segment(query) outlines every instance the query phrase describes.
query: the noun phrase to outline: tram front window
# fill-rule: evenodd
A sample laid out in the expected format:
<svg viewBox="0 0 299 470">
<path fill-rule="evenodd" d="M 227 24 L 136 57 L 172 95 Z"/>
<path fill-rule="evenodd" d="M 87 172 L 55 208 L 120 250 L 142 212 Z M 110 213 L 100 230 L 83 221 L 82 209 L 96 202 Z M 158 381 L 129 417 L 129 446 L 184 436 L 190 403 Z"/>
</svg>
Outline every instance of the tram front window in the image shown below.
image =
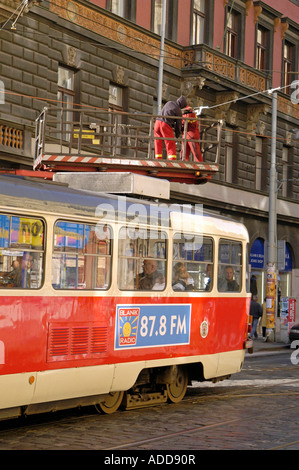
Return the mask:
<svg viewBox="0 0 299 470">
<path fill-rule="evenodd" d="M 242 285 L 242 245 L 241 243 L 228 240 L 220 240 L 219 247 L 218 287 L 218 291 L 223 292 L 240 292 Z"/>
</svg>

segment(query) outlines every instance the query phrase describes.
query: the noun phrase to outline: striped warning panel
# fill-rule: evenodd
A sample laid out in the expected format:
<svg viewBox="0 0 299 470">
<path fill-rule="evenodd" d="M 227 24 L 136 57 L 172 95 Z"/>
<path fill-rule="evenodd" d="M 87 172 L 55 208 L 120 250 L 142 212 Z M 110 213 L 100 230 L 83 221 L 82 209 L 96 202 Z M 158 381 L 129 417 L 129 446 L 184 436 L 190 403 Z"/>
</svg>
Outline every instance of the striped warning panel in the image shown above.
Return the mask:
<svg viewBox="0 0 299 470">
<path fill-rule="evenodd" d="M 105 165 L 120 166 L 133 167 L 152 168 L 174 170 L 190 170 L 204 172 L 213 173 L 218 171 L 218 166 L 213 164 L 207 164 L 199 162 L 189 162 L 177 160 L 178 161 L 164 160 L 143 160 L 113 157 L 115 158 L 84 156 L 56 155 L 42 155 L 42 162 L 48 162 L 60 164 L 71 164 L 100 165 L 98 166 Z"/>
</svg>

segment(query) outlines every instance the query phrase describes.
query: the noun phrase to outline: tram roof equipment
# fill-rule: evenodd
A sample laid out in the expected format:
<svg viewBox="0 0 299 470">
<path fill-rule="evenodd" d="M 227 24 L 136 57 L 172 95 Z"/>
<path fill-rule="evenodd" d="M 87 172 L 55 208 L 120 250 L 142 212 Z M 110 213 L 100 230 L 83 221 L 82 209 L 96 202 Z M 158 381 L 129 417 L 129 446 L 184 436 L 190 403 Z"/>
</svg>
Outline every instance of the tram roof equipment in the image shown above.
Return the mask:
<svg viewBox="0 0 299 470">
<path fill-rule="evenodd" d="M 35 147 L 33 169 L 36 173 L 38 171 L 49 172 L 49 179 L 52 172 L 127 172 L 154 177 L 174 182 L 193 184 L 203 184 L 210 180 L 218 171 L 222 122 L 217 120 L 198 118 L 200 129 L 200 141 L 204 162 L 193 161 L 190 155 L 190 161 L 186 161 L 184 157 L 187 143 L 186 130 L 181 138 L 176 139 L 178 147 L 178 155 L 182 147 L 182 159 L 174 160 L 154 160 L 154 125 L 157 115 L 151 115 L 101 110 L 96 110 L 92 108 L 57 108 L 45 107 L 36 120 Z"/>
</svg>

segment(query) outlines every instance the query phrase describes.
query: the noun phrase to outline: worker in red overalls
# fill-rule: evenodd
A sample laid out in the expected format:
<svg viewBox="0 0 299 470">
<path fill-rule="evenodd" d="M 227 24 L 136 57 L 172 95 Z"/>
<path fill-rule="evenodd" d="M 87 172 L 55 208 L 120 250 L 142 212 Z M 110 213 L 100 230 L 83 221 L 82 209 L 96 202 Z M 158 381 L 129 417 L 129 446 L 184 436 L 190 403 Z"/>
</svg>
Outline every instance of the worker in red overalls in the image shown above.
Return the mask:
<svg viewBox="0 0 299 470">
<path fill-rule="evenodd" d="M 195 142 L 186 141 L 186 147 L 185 160 L 189 162 L 190 151 L 193 153 L 194 161 L 198 162 L 202 162 L 203 158 L 199 143 L 200 134 L 199 130 L 199 126 L 196 115 L 193 109 L 188 105 L 183 112 L 184 119 L 182 124 L 183 130 L 185 125 L 187 125 L 187 130 L 186 139 L 198 140 Z M 181 159 L 183 155 L 183 148 L 184 142 L 182 142 L 181 153 Z"/>
<path fill-rule="evenodd" d="M 154 137 L 163 138 L 165 143 L 167 154 L 167 158 L 170 160 L 177 160 L 176 145 L 176 140 L 166 140 L 170 138 L 174 139 L 177 138 L 181 135 L 182 125 L 182 119 L 167 119 L 167 116 L 182 117 L 182 112 L 181 110 L 187 106 L 187 102 L 185 97 L 181 96 L 177 101 L 168 101 L 162 109 L 161 113 L 161 117 L 157 117 L 154 128 Z M 155 139 L 154 143 L 155 147 L 155 159 L 162 159 L 163 140 L 159 140 Z"/>
</svg>

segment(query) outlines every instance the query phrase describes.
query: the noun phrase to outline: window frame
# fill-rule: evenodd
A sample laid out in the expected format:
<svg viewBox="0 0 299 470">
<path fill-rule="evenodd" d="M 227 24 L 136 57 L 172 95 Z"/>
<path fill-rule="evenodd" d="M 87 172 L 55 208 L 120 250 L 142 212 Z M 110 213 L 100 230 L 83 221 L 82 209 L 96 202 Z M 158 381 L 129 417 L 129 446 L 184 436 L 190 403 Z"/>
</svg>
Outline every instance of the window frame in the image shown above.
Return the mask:
<svg viewBox="0 0 299 470">
<path fill-rule="evenodd" d="M 292 82 L 296 77 L 296 73 L 298 76 L 298 72 L 296 70 L 296 45 L 287 38 L 284 38 L 282 45 L 282 76 L 281 83 L 282 87 L 287 87 L 282 90 L 284 94 L 291 94 L 292 90 L 290 86 Z M 290 52 L 286 58 L 284 52 L 286 46 Z M 286 69 L 287 66 L 287 71 Z"/>
<path fill-rule="evenodd" d="M 246 14 L 245 9 L 235 3 L 232 9 L 231 1 L 226 7 L 225 14 L 225 21 L 224 28 L 225 34 L 224 49 L 224 53 L 229 57 L 236 60 L 244 60 L 244 54 L 245 32 L 245 24 Z M 232 33 L 236 37 L 235 46 L 235 51 L 234 56 L 228 53 L 229 44 L 228 39 L 228 31 Z M 234 16 L 238 23 L 237 25 L 233 25 L 232 28 L 228 28 L 228 16 L 230 13 Z"/>
<path fill-rule="evenodd" d="M 255 153 L 255 189 L 257 190 L 261 190 L 262 188 L 262 179 L 263 159 L 263 147 L 264 145 L 263 140 L 265 140 L 261 137 L 257 136 L 256 138 Z M 256 144 L 260 143 L 260 145 Z"/>
<path fill-rule="evenodd" d="M 225 157 L 224 174 L 225 182 L 231 184 L 233 183 L 233 174 L 234 146 L 234 136 L 233 129 L 227 128 L 225 130 Z M 231 137 L 231 141 L 227 139 L 228 132 L 230 133 Z"/>
<path fill-rule="evenodd" d="M 1 289 L 39 290 L 43 287 L 45 280 L 45 269 L 46 239 L 46 221 L 41 217 L 36 217 L 32 215 L 22 214 L 12 214 L 5 212 L 1 212 L 0 216 L 7 217 L 9 222 L 8 235 L 8 246 L 4 246 L 0 248 L 1 257 L 7 256 L 7 258 L 12 258 L 7 260 L 7 266 L 12 264 L 14 261 L 18 261 L 20 265 L 20 282 L 23 284 L 29 282 L 29 286 L 25 285 L 15 286 L 9 285 L 9 283 L 1 285 Z M 24 243 L 18 242 L 18 244 L 12 242 L 13 224 L 13 218 L 18 219 L 21 225 L 23 218 L 23 230 L 22 228 L 23 237 L 31 236 L 35 237 L 39 236 L 40 231 L 34 234 L 31 227 L 27 233 L 26 228 L 30 222 L 27 221 L 35 221 L 34 226 L 38 220 L 42 225 L 42 239 L 41 248 L 33 249 L 30 243 L 31 247 L 26 247 L 26 242 Z M 35 282 L 32 278 L 32 274 L 35 275 L 29 257 L 31 256 L 34 262 L 33 254 L 39 254 L 38 265 L 38 270 L 40 274 L 40 279 L 39 284 L 35 287 L 31 287 L 31 282 Z M 11 271 L 7 270 L 3 275 L 1 282 L 4 281 L 4 276 L 8 276 Z M 8 254 L 3 254 L 3 250 L 7 250 Z M 20 254 L 21 250 L 23 253 L 22 258 Z M 19 228 L 19 234 L 22 232 Z M 24 258 L 24 252 L 26 255 Z"/>
<path fill-rule="evenodd" d="M 174 232 L 172 239 L 173 248 L 172 249 L 172 288 L 174 292 L 179 292 L 173 288 L 174 278 L 174 268 L 177 263 L 182 263 L 186 265 L 186 269 L 192 277 L 194 281 L 194 285 L 192 289 L 193 292 L 210 292 L 213 288 L 214 279 L 215 251 L 215 242 L 213 237 L 206 235 L 201 235 L 194 233 L 189 233 L 189 234 L 178 232 Z M 185 240 L 183 244 L 190 244 L 190 238 L 193 237 L 197 239 L 194 243 L 202 242 L 201 247 L 208 241 L 211 248 L 211 259 L 195 260 L 194 257 L 196 250 L 192 250 L 193 256 L 192 260 L 181 257 L 176 257 L 174 251 L 176 245 L 180 245 L 180 243 L 176 243 L 176 237 L 177 235 L 181 237 L 177 240 Z M 204 278 L 210 280 L 204 281 L 204 288 L 195 288 L 196 280 L 190 272 L 195 272 L 198 276 L 204 273 L 207 274 L 207 266 L 211 264 L 211 277 L 209 278 L 206 274 Z M 197 265 L 204 266 L 204 270 L 191 271 L 192 265 L 199 266 Z M 180 249 L 178 249 L 176 253 L 180 253 Z M 198 279 L 198 287 L 199 285 L 199 277 Z"/>
<path fill-rule="evenodd" d="M 217 277 L 218 275 L 217 282 L 217 288 L 218 292 L 225 293 L 232 293 L 230 292 L 239 293 L 242 291 L 243 281 L 243 272 L 244 260 L 243 245 L 242 241 L 227 238 L 219 238 L 218 245 L 218 258 L 217 262 L 218 268 Z M 239 290 L 221 290 L 221 276 L 223 279 L 224 273 L 219 274 L 223 269 L 223 267 L 225 272 L 226 267 L 232 267 L 234 270 L 234 280 L 238 283 Z M 236 263 L 232 262 L 232 245 L 239 245 L 240 249 L 241 259 L 240 263 Z M 220 261 L 221 250 L 220 247 L 222 243 L 229 245 L 229 258 L 227 262 Z M 236 268 L 239 268 L 238 272 L 239 278 L 237 282 L 236 280 Z"/>
<path fill-rule="evenodd" d="M 117 283 L 119 291 L 150 292 L 160 292 L 166 290 L 167 280 L 167 266 L 169 249 L 168 234 L 165 230 L 149 227 L 138 228 L 127 225 L 124 225 L 119 228 L 118 237 L 118 251 L 117 256 L 118 262 Z M 149 259 L 157 262 L 158 266 L 157 270 L 157 274 L 164 276 L 164 287 L 157 285 L 155 289 L 151 288 L 148 289 L 138 288 L 139 278 L 142 274 L 141 270 L 145 259 Z M 149 241 L 152 239 L 160 243 L 164 243 L 165 257 L 154 256 L 154 253 L 147 251 L 146 243 L 137 244 L 134 248 L 133 240 L 139 240 Z M 149 237 L 137 237 L 135 238 L 128 236 L 129 232 L 135 230 L 135 233 L 149 233 Z M 121 283 L 126 272 L 131 275 L 129 280 L 124 287 Z M 127 247 L 127 243 L 129 243 L 129 247 L 135 251 L 125 254 L 121 253 L 121 249 L 126 248 Z M 126 261 L 130 261 L 127 265 L 128 269 L 126 269 L 124 262 Z M 164 262 L 164 270 L 160 269 Z M 125 237 L 123 237 L 123 232 L 126 231 Z M 155 234 L 159 235 L 156 239 Z M 129 268 L 132 264 L 133 269 Z M 141 247 L 143 251 L 139 251 Z M 156 242 L 152 245 L 154 246 Z"/>
<path fill-rule="evenodd" d="M 170 40 L 176 42 L 177 38 L 178 18 L 178 0 L 166 0 L 166 9 L 165 34 L 165 38 Z M 152 0 L 151 5 L 151 30 L 156 34 L 161 35 L 161 22 L 160 25 L 160 32 L 158 27 L 159 23 L 156 20 L 156 6 L 156 2 L 161 2 L 161 18 L 162 16 L 162 0 Z"/>
<path fill-rule="evenodd" d="M 51 282 L 52 288 L 56 291 L 67 290 L 84 291 L 106 291 L 110 289 L 112 280 L 113 241 L 113 230 L 111 225 L 82 221 L 69 220 L 64 218 L 62 219 L 57 219 L 53 226 L 53 235 L 51 261 L 51 269 L 52 277 Z M 98 261 L 102 258 L 105 262 L 109 261 L 105 274 L 108 272 L 108 278 L 105 277 L 105 282 L 103 288 L 94 284 L 99 280 L 92 275 L 91 282 L 93 287 L 78 287 L 79 283 L 79 261 L 83 261 L 83 269 L 86 269 L 86 260 L 97 261 L 97 265 L 93 265 L 93 270 L 98 269 Z M 66 250 L 63 244 L 60 250 L 55 241 L 55 236 L 57 236 L 56 229 L 59 223 L 63 223 L 75 225 L 82 225 L 83 227 L 82 244 L 83 242 L 82 248 L 77 247 Z M 58 285 L 53 282 L 55 253 L 57 255 L 64 256 L 64 261 L 73 259 L 76 263 L 75 269 L 76 273 L 75 285 L 61 285 L 61 279 Z M 109 234 L 109 237 L 105 239 L 107 248 L 107 239 L 108 241 L 108 253 L 89 253 L 85 251 L 88 244 L 84 245 L 87 225 L 90 228 L 94 229 L 95 234 L 101 228 L 106 228 Z M 61 278 L 60 264 L 58 265 L 59 271 L 59 280 Z"/>
<path fill-rule="evenodd" d="M 58 139 L 69 142 L 71 139 L 71 134 L 73 127 L 73 123 L 75 120 L 75 102 L 77 81 L 76 76 L 76 70 L 63 64 L 58 64 L 57 79 L 57 93 L 58 107 L 61 107 L 61 121 L 58 121 Z M 61 69 L 68 71 L 72 73 L 72 88 L 67 88 L 59 85 L 59 74 Z M 67 111 L 64 109 L 69 109 L 69 107 L 73 111 Z M 58 118 L 59 120 L 59 113 Z"/>
<path fill-rule="evenodd" d="M 265 27 L 260 24 L 257 24 L 256 32 L 256 36 L 255 63 L 255 68 L 258 70 L 262 71 L 266 71 L 267 69 L 267 56 L 266 52 L 267 48 L 267 39 L 268 31 Z M 259 42 L 259 31 L 261 35 L 261 42 Z"/>
<path fill-rule="evenodd" d="M 106 0 L 106 9 L 112 13 L 116 15 L 126 19 L 132 22 L 136 22 L 136 0 L 116 0 L 117 4 L 116 2 L 115 6 L 113 0 Z M 114 6 L 116 7 L 116 11 L 112 11 Z"/>
<path fill-rule="evenodd" d="M 225 40 L 225 52 L 229 57 L 237 59 L 239 54 L 238 53 L 239 48 L 238 47 L 238 41 L 240 30 L 240 14 L 234 10 L 232 10 L 227 12 L 226 19 L 227 22 Z M 229 26 L 229 20 L 232 20 L 232 24 L 233 25 Z"/>
<path fill-rule="evenodd" d="M 207 7 L 207 2 L 208 1 L 204 0 L 204 12 L 196 9 L 195 4 L 194 5 L 195 0 L 192 1 L 191 14 L 191 42 L 190 40 L 191 45 L 193 45 L 205 43 L 207 26 L 207 18 L 208 14 Z M 202 34 L 199 34 L 203 37 L 201 41 L 197 41 L 198 33 L 198 22 L 202 21 L 203 23 L 203 29 Z"/>
</svg>

